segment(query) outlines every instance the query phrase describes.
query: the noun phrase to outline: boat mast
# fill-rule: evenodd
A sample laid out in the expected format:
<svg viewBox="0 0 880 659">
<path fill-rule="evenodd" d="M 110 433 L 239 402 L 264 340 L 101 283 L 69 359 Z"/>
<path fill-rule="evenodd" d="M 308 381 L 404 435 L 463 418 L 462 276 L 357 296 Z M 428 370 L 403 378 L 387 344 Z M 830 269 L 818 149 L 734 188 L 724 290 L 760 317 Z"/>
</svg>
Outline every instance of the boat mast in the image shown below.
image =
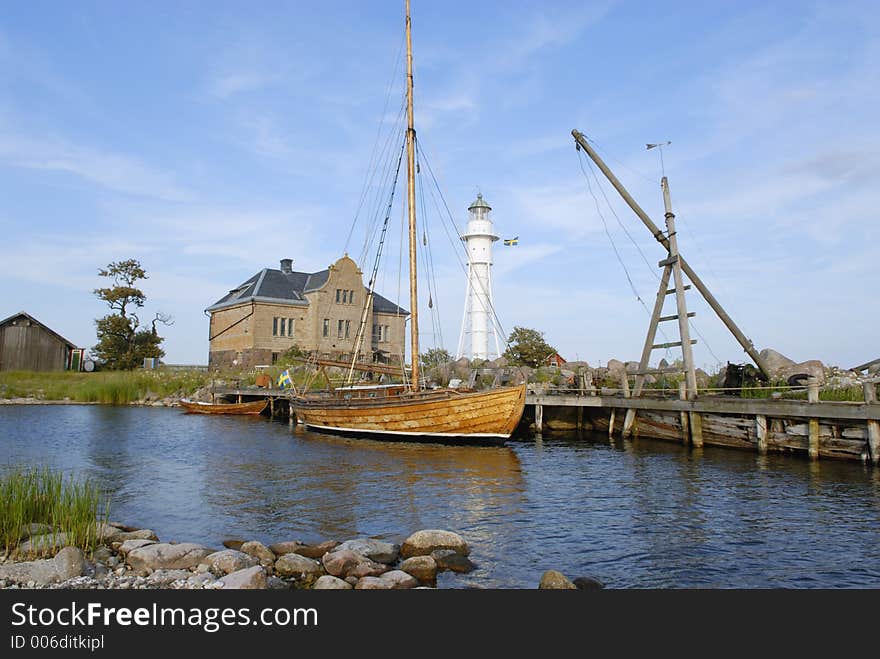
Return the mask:
<svg viewBox="0 0 880 659">
<path fill-rule="evenodd" d="M 413 81 L 410 0 L 406 0 L 407 84 L 407 115 L 408 119 L 407 142 L 408 223 L 409 235 L 409 264 L 411 327 L 411 385 L 414 390 L 418 390 L 420 386 L 419 361 L 418 302 L 416 277 L 417 277 L 416 249 L 417 245 L 415 200 L 415 137 L 413 103 Z"/>
</svg>

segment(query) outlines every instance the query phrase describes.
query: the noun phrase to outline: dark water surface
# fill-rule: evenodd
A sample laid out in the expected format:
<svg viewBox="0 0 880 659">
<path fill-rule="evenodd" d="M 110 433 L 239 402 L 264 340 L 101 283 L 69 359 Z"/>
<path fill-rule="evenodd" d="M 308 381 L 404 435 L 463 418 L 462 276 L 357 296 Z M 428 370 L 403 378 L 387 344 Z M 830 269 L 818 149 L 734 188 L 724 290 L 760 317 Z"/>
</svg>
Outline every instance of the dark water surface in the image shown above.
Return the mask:
<svg viewBox="0 0 880 659">
<path fill-rule="evenodd" d="M 194 416 L 177 409 L 75 406 L 0 406 L 0 467 L 25 464 L 46 465 L 91 478 L 112 494 L 112 519 L 155 530 L 162 540 L 194 541 L 217 547 L 227 538 L 257 539 L 266 543 L 297 539 L 308 542 L 369 536 L 400 542 L 410 533 L 421 528 L 443 528 L 459 532 L 469 541 L 478 569 L 469 575 L 443 574 L 440 586 L 534 588 L 545 569 L 558 569 L 570 577 L 592 575 L 614 588 L 880 588 L 880 471 L 859 464 L 829 461 L 813 463 L 792 456 L 768 456 L 722 449 L 691 450 L 655 440 L 609 442 L 603 435 L 558 435 L 514 440 L 500 448 L 455 447 L 345 439 L 313 433 L 262 418 Z"/>
</svg>

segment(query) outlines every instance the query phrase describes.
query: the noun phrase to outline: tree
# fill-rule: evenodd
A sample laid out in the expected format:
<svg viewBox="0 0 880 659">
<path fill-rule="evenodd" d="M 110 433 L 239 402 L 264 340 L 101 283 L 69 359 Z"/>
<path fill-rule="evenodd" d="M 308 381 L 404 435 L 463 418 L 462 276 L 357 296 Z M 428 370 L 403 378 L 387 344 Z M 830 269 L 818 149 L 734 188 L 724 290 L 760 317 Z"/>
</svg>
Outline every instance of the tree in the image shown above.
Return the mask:
<svg viewBox="0 0 880 659">
<path fill-rule="evenodd" d="M 95 320 L 98 342 L 92 349 L 93 354 L 111 369 L 132 369 L 142 364 L 144 358 L 161 358 L 165 354 L 161 346 L 164 339 L 158 335 L 157 324 L 172 325 L 172 316 L 157 312 L 148 327 L 142 327 L 136 311 L 144 306 L 146 299 L 145 293 L 135 285 L 149 277 L 137 259 L 109 263 L 106 269 L 99 269 L 98 274 L 112 281 L 113 285 L 96 289 L 92 292 L 115 312 Z"/>
<path fill-rule="evenodd" d="M 535 368 L 545 364 L 547 358 L 555 353 L 556 349 L 548 344 L 544 339 L 543 333 L 536 330 L 515 326 L 508 339 L 508 348 L 503 355 L 511 365 L 523 365 Z"/>
<path fill-rule="evenodd" d="M 443 364 L 448 363 L 452 359 L 450 354 L 446 349 L 440 348 L 433 348 L 420 355 L 421 362 L 426 368 L 430 369 Z"/>
</svg>

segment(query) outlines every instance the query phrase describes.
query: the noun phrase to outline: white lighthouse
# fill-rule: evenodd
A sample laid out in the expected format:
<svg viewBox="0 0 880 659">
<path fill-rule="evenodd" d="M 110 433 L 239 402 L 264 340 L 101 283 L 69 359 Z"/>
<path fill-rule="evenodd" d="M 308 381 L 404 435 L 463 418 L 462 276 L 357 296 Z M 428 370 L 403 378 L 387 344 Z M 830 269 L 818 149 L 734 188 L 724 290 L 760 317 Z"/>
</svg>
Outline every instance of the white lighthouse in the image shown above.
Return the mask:
<svg viewBox="0 0 880 659">
<path fill-rule="evenodd" d="M 468 271 L 466 295 L 457 358 L 466 357 L 473 359 L 490 359 L 501 355 L 492 296 L 491 278 L 492 254 L 493 243 L 500 238 L 495 234 L 492 221 L 489 216 L 491 209 L 479 193 L 476 200 L 468 207 L 470 216 L 465 233 L 461 237 L 465 243 L 468 255 Z M 494 353 L 490 353 L 490 334 L 494 341 Z"/>
</svg>

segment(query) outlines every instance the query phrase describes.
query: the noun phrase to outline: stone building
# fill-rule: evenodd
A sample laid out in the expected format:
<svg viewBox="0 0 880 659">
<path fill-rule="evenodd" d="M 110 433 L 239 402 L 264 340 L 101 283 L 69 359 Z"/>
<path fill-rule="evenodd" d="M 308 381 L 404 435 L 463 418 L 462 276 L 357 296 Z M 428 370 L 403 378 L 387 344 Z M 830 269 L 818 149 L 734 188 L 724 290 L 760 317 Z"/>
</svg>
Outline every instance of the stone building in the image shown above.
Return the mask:
<svg viewBox="0 0 880 659">
<path fill-rule="evenodd" d="M 326 359 L 351 359 L 369 292 L 363 281 L 363 273 L 347 254 L 324 270 L 314 273 L 294 272 L 291 259 L 281 259 L 280 269 L 264 268 L 205 310 L 210 315 L 209 344 L 209 367 L 247 367 L 272 364 L 293 345 Z M 408 312 L 375 292 L 367 310 L 360 359 L 364 361 L 401 362 L 404 350 L 405 324 Z"/>
</svg>

